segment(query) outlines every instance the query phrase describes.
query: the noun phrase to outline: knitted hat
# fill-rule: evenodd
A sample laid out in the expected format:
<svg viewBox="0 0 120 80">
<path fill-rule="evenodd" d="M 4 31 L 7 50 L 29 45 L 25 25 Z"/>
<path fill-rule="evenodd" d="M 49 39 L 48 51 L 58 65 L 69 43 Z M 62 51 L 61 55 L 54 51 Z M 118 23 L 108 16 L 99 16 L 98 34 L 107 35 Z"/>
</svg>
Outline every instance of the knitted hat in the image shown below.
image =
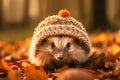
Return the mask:
<svg viewBox="0 0 120 80">
<path fill-rule="evenodd" d="M 30 54 L 35 54 L 37 50 L 38 46 L 41 42 L 43 40 L 46 38 L 54 36 L 58 36 L 60 35 L 73 37 L 79 40 L 82 44 L 85 50 L 89 53 L 90 51 L 91 44 L 89 40 L 88 35 L 85 29 L 82 24 L 72 17 L 70 17 L 70 15 L 69 11 L 65 10 L 60 10 L 62 11 L 59 11 L 58 15 L 56 15 L 50 16 L 46 18 L 36 27 L 33 35 L 31 44 L 30 49 Z"/>
</svg>

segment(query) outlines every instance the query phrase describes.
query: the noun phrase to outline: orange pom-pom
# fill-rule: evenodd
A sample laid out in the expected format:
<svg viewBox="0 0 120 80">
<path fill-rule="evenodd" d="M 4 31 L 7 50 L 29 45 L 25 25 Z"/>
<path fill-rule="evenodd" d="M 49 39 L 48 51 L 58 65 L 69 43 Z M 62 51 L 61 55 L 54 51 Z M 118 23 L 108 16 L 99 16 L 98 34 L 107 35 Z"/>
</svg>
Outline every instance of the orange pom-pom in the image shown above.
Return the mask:
<svg viewBox="0 0 120 80">
<path fill-rule="evenodd" d="M 64 17 L 69 17 L 70 16 L 70 12 L 68 10 L 64 9 L 62 11 L 61 9 L 58 13 L 59 16 Z"/>
</svg>

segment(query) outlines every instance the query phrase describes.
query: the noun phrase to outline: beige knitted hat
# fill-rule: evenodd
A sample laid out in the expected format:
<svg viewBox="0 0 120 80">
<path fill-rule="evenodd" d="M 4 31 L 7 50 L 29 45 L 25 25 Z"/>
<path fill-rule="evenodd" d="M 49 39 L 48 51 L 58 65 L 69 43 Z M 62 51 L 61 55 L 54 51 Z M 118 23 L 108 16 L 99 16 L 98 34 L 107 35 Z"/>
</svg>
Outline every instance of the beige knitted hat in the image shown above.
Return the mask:
<svg viewBox="0 0 120 80">
<path fill-rule="evenodd" d="M 70 17 L 70 14 L 68 10 L 63 10 L 59 11 L 58 15 L 56 15 L 50 16 L 44 19 L 36 28 L 33 35 L 30 48 L 30 54 L 35 54 L 38 47 L 37 47 L 41 42 L 44 39 L 48 37 L 61 35 L 66 36 L 74 37 L 75 38 L 79 40 L 83 45 L 86 51 L 89 53 L 90 51 L 91 44 L 89 40 L 88 35 L 85 29 L 82 24 L 72 17 Z"/>
</svg>

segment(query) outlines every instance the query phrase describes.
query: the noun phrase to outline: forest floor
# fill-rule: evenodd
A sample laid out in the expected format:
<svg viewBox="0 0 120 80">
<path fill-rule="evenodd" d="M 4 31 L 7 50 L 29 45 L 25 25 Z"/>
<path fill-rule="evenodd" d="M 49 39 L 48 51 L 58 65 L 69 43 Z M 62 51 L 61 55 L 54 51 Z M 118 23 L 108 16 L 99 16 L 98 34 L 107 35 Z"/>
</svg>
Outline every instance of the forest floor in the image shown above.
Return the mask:
<svg viewBox="0 0 120 80">
<path fill-rule="evenodd" d="M 2 36 L 2 34 L 5 31 L 1 32 L 0 31 L 0 35 L 3 39 L 0 40 L 0 80 L 49 80 L 55 80 L 53 79 L 57 78 L 59 79 L 56 80 L 61 80 L 58 78 L 60 78 L 63 77 L 63 80 L 67 80 L 65 78 L 67 74 L 67 77 L 71 77 L 71 80 L 75 80 L 75 77 L 81 77 L 80 75 L 83 74 L 82 78 L 88 77 L 92 79 L 89 80 L 120 80 L 120 31 L 112 32 L 102 32 L 94 34 L 89 34 L 92 44 L 92 48 L 91 52 L 93 55 L 86 66 L 82 68 L 79 68 L 78 73 L 78 75 L 76 76 L 70 73 L 64 73 L 64 71 L 71 69 L 66 66 L 57 70 L 56 71 L 54 74 L 46 74 L 46 73 L 43 68 L 36 69 L 34 66 L 35 65 L 31 65 L 28 60 L 28 52 L 30 44 L 31 38 L 32 37 L 25 37 L 30 35 L 27 34 L 27 30 L 24 30 L 24 33 L 21 35 L 24 35 L 25 33 L 24 39 L 20 38 L 15 39 L 13 35 L 13 38 L 14 40 L 11 39 L 9 43 L 9 41 L 4 41 L 8 38 L 4 37 L 7 35 Z M 20 37 L 19 32 L 13 32 Z M 9 35 L 11 34 L 8 31 Z M 88 80 L 90 79 L 86 79 L 84 80 Z M 61 74 L 62 71 L 62 76 Z M 80 69 L 80 73 L 79 71 Z M 77 73 L 76 71 L 75 73 Z"/>
</svg>

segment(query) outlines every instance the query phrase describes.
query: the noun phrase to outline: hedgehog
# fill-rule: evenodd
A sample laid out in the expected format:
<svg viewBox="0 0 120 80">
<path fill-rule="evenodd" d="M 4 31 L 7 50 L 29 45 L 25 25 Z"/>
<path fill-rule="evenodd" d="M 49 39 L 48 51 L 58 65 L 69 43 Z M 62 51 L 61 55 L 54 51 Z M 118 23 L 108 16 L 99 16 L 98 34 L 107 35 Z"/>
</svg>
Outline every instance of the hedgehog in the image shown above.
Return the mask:
<svg viewBox="0 0 120 80">
<path fill-rule="evenodd" d="M 91 49 L 91 43 L 89 38 L 87 32 L 83 26 L 82 23 L 70 16 L 70 12 L 68 10 L 64 9 L 65 10 L 60 10 L 58 13 L 58 15 L 54 15 L 46 17 L 43 21 L 41 21 L 37 27 L 36 27 L 32 38 L 30 47 L 29 52 L 29 59 L 31 63 L 38 67 L 42 67 L 44 68 L 46 72 L 53 72 L 57 69 L 62 67 L 66 65 L 70 67 L 79 67 L 83 64 L 86 63 L 91 55 L 90 53 Z"/>
</svg>

